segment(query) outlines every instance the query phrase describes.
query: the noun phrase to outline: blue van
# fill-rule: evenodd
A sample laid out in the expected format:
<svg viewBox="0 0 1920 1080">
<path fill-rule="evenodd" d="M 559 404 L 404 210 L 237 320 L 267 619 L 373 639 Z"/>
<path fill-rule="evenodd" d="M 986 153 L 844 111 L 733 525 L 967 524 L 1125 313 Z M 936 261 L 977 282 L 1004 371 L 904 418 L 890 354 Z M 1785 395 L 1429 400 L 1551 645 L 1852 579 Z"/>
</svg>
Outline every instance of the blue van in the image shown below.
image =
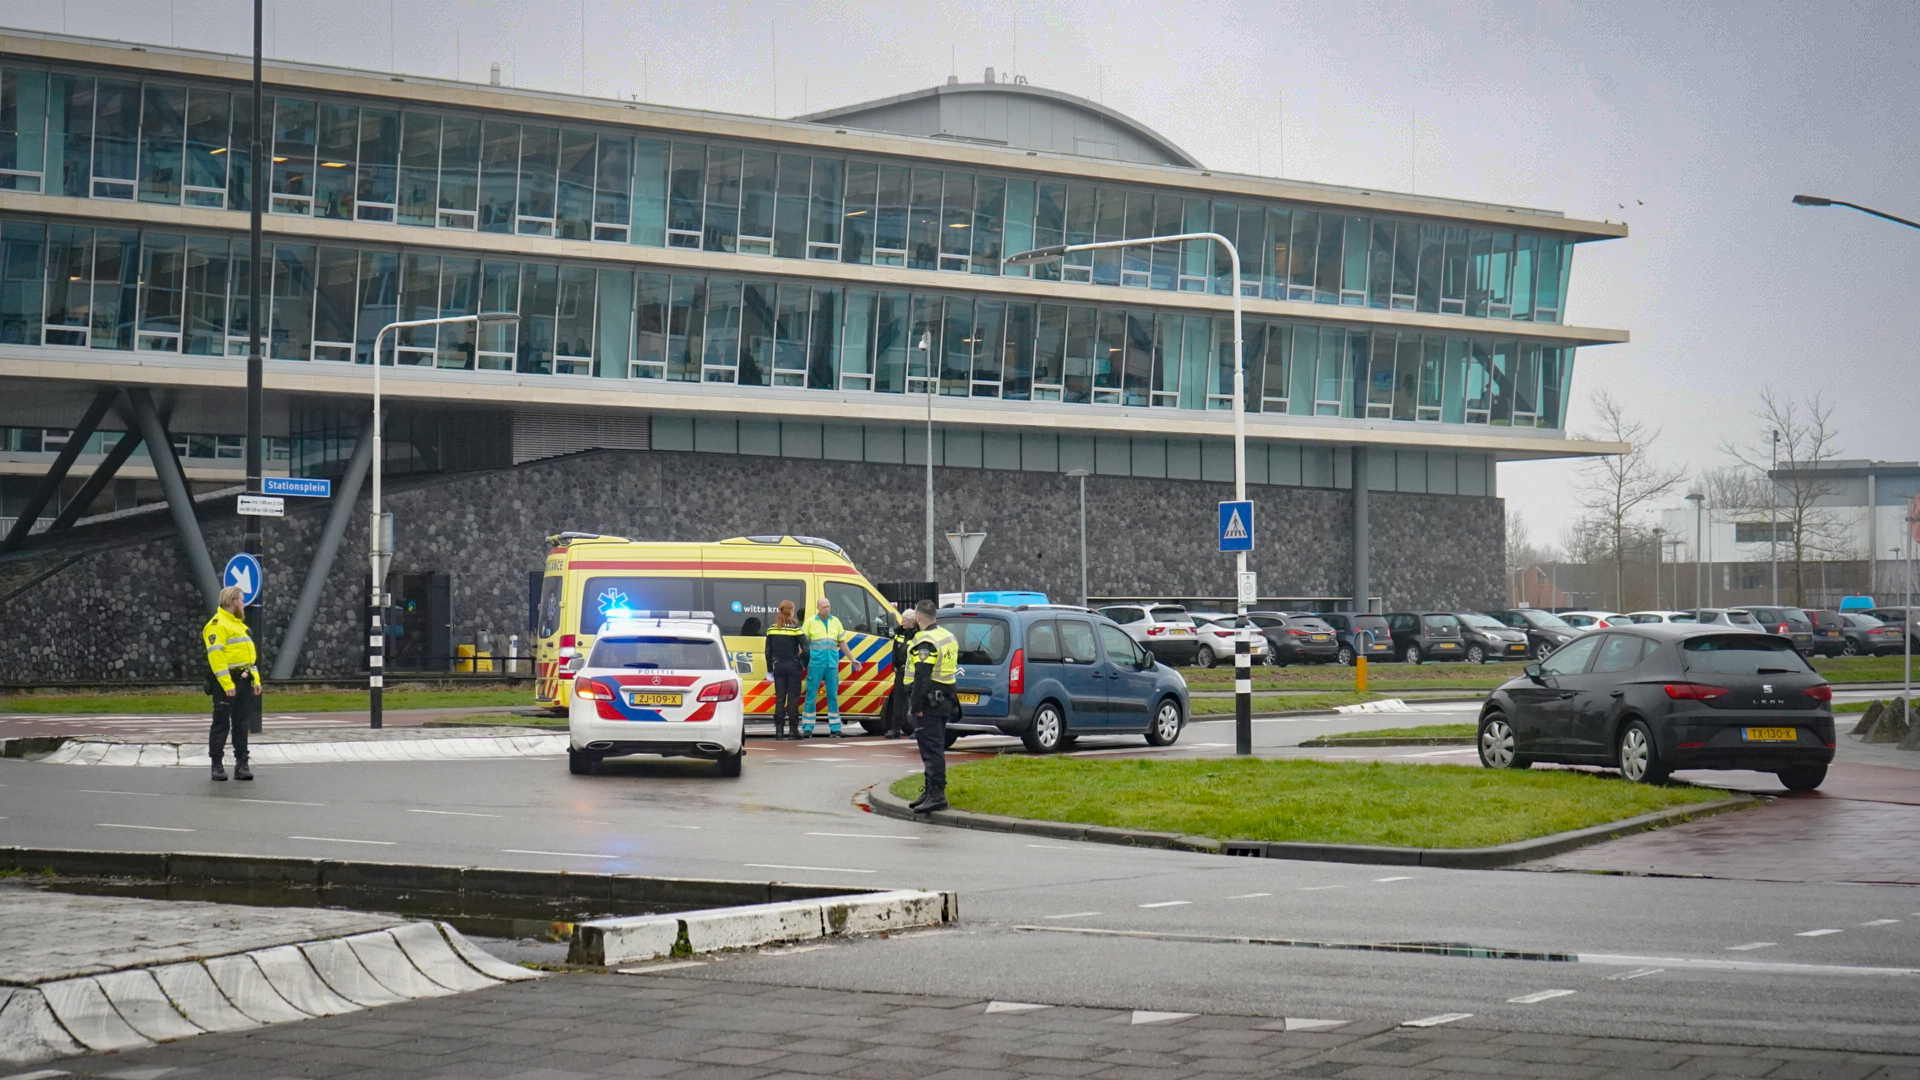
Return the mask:
<svg viewBox="0 0 1920 1080">
<path fill-rule="evenodd" d="M 1083 735 L 1139 734 L 1155 747 L 1174 744 L 1187 720 L 1189 700 L 1183 676 L 1158 662 L 1110 619 L 1073 606 L 1023 605 L 1010 608 L 967 603 L 940 611 L 940 624 L 954 634 L 960 643 L 960 672 L 955 685 L 962 718 L 949 726 L 949 739 L 972 734 L 1016 734 L 1032 753 L 1054 753 Z"/>
</svg>

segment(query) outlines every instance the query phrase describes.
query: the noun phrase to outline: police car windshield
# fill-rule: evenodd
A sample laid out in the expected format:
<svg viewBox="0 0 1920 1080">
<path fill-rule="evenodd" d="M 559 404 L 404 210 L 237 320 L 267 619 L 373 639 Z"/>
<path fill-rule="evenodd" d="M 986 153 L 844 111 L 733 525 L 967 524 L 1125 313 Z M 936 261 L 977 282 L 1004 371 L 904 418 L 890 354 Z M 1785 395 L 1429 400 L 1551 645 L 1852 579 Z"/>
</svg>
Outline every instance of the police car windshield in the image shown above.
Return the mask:
<svg viewBox="0 0 1920 1080">
<path fill-rule="evenodd" d="M 706 639 L 665 636 L 602 637 L 595 643 L 587 666 L 593 668 L 653 670 L 707 670 L 728 668 L 725 655 L 719 643 Z"/>
</svg>

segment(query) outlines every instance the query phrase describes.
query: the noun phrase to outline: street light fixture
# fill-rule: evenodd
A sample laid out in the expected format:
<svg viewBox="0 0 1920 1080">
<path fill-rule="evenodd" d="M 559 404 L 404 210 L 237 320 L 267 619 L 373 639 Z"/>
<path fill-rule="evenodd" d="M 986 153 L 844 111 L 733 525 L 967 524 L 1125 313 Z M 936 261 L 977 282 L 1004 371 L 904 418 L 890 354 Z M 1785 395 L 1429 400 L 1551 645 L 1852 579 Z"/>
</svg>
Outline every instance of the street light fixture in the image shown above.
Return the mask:
<svg viewBox="0 0 1920 1080">
<path fill-rule="evenodd" d="M 1245 408 L 1245 374 L 1242 323 L 1242 297 L 1241 260 L 1234 242 L 1215 232 L 1196 232 L 1093 243 L 1051 245 L 1017 253 L 1004 260 L 1008 266 L 1032 266 L 1062 259 L 1069 253 L 1136 246 L 1167 245 L 1192 241 L 1206 241 L 1221 246 L 1229 256 L 1232 276 L 1231 297 L 1232 302 L 1234 370 L 1232 402 L 1234 449 L 1235 501 L 1246 501 Z M 1251 755 L 1251 685 L 1249 624 L 1239 585 L 1247 571 L 1247 553 L 1239 550 L 1236 554 L 1236 638 L 1235 643 L 1236 755 Z"/>
<path fill-rule="evenodd" d="M 1808 195 L 1796 195 L 1791 198 L 1794 205 L 1810 207 L 1844 206 L 1874 216 L 1913 228 L 1920 229 L 1919 223 L 1864 206 L 1842 200 Z"/>
<path fill-rule="evenodd" d="M 390 332 L 408 328 L 473 323 L 477 329 L 494 325 L 517 324 L 521 317 L 511 312 L 490 312 L 480 314 L 394 322 L 386 324 L 377 332 L 372 349 L 371 497 L 369 527 L 370 588 L 369 685 L 370 728 L 383 728 L 384 643 L 386 638 L 382 612 L 386 566 L 392 551 L 383 549 L 382 540 L 392 538 L 381 510 L 383 452 L 381 412 L 381 342 Z M 397 335 L 395 349 L 397 362 Z"/>
<path fill-rule="evenodd" d="M 1654 576 L 1655 595 L 1653 607 L 1657 610 L 1664 610 L 1661 600 L 1661 577 L 1664 571 L 1663 550 L 1665 529 L 1656 527 L 1652 530 L 1655 542 L 1656 556 L 1656 572 Z"/>
<path fill-rule="evenodd" d="M 1695 608 L 1704 606 L 1702 598 L 1702 554 L 1705 550 L 1703 527 L 1703 508 L 1705 497 L 1703 493 L 1696 491 L 1688 494 L 1685 498 L 1695 504 L 1696 512 L 1696 527 L 1693 539 L 1693 550 L 1696 566 Z"/>
<path fill-rule="evenodd" d="M 1081 606 L 1088 606 L 1088 587 L 1086 492 L 1085 482 L 1090 472 L 1086 469 L 1074 469 L 1068 471 L 1066 475 L 1079 480 L 1080 528 L 1080 568 L 1081 588 L 1080 592 Z"/>
</svg>

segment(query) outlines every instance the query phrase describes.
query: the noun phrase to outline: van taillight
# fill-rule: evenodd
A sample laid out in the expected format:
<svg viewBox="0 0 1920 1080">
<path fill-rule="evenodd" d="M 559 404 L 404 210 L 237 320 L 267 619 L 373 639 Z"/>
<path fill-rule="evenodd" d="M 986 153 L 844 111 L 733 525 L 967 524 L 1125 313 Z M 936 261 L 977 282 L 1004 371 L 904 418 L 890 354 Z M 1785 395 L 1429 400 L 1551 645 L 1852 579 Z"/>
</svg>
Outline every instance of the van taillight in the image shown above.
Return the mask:
<svg viewBox="0 0 1920 1080">
<path fill-rule="evenodd" d="M 740 685 L 738 681 L 730 680 L 709 685 L 701 690 L 698 696 L 698 700 L 704 702 L 719 702 L 732 701 L 739 695 Z"/>
<path fill-rule="evenodd" d="M 576 636 L 572 634 L 562 634 L 559 640 L 559 647 L 563 649 L 570 649 L 576 647 Z"/>
<path fill-rule="evenodd" d="M 574 695 L 586 700 L 605 701 L 614 700 L 615 695 L 611 687 L 606 684 L 590 678 L 574 680 Z"/>
<path fill-rule="evenodd" d="M 1009 695 L 1021 695 L 1024 690 L 1024 649 L 1017 649 L 1013 654 L 1009 667 L 1008 684 Z"/>
</svg>

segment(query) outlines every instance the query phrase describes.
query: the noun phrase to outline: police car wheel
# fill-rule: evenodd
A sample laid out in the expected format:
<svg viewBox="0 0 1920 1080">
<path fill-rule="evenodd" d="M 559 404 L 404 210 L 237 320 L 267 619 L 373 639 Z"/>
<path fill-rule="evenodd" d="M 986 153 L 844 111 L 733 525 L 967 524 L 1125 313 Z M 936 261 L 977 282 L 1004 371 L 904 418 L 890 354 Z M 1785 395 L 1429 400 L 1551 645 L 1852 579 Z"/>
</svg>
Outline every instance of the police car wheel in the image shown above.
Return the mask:
<svg viewBox="0 0 1920 1080">
<path fill-rule="evenodd" d="M 598 759 L 597 755 L 582 751 L 569 748 L 568 755 L 569 772 L 573 775 L 589 776 L 594 774 Z"/>
<path fill-rule="evenodd" d="M 725 778 L 736 778 L 742 775 L 742 765 L 745 754 L 743 746 L 742 751 L 729 755 L 723 755 L 715 760 L 715 776 Z"/>
</svg>

